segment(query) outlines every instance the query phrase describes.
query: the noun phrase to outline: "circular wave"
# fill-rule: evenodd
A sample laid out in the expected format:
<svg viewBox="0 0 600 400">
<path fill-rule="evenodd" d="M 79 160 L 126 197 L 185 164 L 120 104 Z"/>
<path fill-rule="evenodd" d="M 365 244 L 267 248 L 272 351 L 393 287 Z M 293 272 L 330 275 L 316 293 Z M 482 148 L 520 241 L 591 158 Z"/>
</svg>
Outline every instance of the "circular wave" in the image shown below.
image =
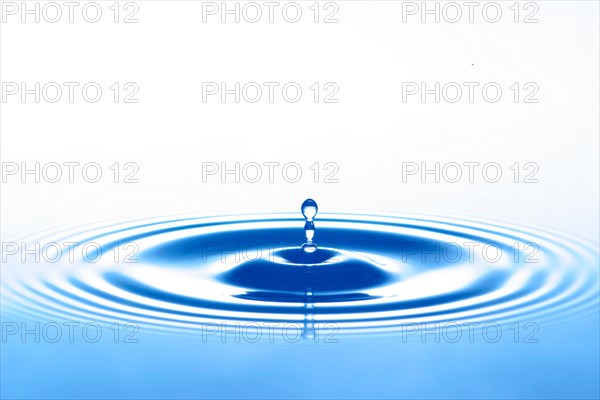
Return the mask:
<svg viewBox="0 0 600 400">
<path fill-rule="evenodd" d="M 60 318 L 134 322 L 158 329 L 193 330 L 206 323 L 233 324 L 248 322 L 281 326 L 288 323 L 298 323 L 306 327 L 318 324 L 334 324 L 343 332 L 362 332 L 394 330 L 408 323 L 472 322 L 582 318 L 598 310 L 598 243 L 587 238 L 545 230 L 458 219 L 336 214 L 322 214 L 316 222 L 315 241 L 320 249 L 307 260 L 300 247 L 303 241 L 303 220 L 292 213 L 201 218 L 156 219 L 70 229 L 26 239 L 28 248 L 39 242 L 39 260 L 21 259 L 21 253 L 7 258 L 2 270 L 3 309 L 24 315 Z"/>
</svg>

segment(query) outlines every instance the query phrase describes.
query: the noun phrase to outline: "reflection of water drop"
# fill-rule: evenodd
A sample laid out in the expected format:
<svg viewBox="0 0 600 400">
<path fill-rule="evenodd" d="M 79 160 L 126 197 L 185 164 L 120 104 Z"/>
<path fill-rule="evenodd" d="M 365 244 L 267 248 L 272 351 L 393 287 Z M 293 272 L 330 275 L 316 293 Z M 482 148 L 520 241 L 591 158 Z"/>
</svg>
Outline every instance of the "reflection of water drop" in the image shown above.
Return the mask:
<svg viewBox="0 0 600 400">
<path fill-rule="evenodd" d="M 305 295 L 305 305 L 304 303 L 305 314 L 304 325 L 302 331 L 302 338 L 306 340 L 315 339 L 315 327 L 313 313 L 314 306 L 312 302 L 313 293 L 311 288 L 307 288 Z"/>
<path fill-rule="evenodd" d="M 317 247 L 313 240 L 315 232 L 315 227 L 313 221 L 318 211 L 318 207 L 316 202 L 312 199 L 308 199 L 303 202 L 301 207 L 301 211 L 307 222 L 306 223 L 304 228 L 306 241 L 301 248 L 307 253 L 314 253 L 317 249 Z"/>
</svg>

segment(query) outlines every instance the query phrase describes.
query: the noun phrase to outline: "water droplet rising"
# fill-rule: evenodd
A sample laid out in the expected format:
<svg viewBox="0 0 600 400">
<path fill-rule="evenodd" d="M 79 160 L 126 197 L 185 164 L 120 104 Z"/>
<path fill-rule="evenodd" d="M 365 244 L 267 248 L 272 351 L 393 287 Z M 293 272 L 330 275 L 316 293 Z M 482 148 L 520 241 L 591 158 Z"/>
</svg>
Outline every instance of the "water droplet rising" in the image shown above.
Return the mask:
<svg viewBox="0 0 600 400">
<path fill-rule="evenodd" d="M 306 220 L 305 227 L 304 226 L 305 234 L 305 242 L 302 246 L 302 250 L 307 253 L 313 253 L 317 251 L 317 247 L 313 240 L 315 232 L 315 227 L 313 221 L 318 211 L 318 207 L 316 202 L 312 199 L 308 199 L 303 202 L 301 207 L 301 211 Z"/>
</svg>

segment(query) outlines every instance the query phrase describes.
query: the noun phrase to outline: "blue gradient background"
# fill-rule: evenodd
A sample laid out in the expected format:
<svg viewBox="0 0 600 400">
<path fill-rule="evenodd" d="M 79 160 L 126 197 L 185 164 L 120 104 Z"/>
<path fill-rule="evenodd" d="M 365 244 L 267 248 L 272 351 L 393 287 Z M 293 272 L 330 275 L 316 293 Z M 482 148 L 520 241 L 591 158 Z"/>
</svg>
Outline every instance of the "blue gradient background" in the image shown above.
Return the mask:
<svg viewBox="0 0 600 400">
<path fill-rule="evenodd" d="M 457 343 L 435 342 L 435 335 L 427 335 L 423 344 L 419 336 L 408 336 L 405 344 L 400 333 L 390 335 L 366 335 L 362 337 L 336 336 L 338 343 L 288 342 L 278 339 L 272 344 L 265 339 L 256 343 L 236 342 L 232 335 L 226 335 L 226 343 L 222 343 L 219 336 L 211 336 L 203 343 L 201 335 L 179 335 L 150 333 L 141 329 L 137 335 L 139 343 L 112 343 L 112 331 L 105 329 L 103 339 L 96 343 L 87 343 L 78 335 L 72 345 L 64 339 L 56 344 L 34 343 L 32 334 L 24 344 L 14 337 L 2 345 L 2 398 L 325 398 L 556 398 L 599 398 L 598 376 L 599 370 L 598 318 L 561 325 L 541 325 L 536 337 L 540 343 L 514 343 L 510 326 L 503 325 L 503 337 L 496 343 L 487 343 L 476 330 L 473 344 L 467 341 L 463 331 L 463 339 Z"/>
</svg>

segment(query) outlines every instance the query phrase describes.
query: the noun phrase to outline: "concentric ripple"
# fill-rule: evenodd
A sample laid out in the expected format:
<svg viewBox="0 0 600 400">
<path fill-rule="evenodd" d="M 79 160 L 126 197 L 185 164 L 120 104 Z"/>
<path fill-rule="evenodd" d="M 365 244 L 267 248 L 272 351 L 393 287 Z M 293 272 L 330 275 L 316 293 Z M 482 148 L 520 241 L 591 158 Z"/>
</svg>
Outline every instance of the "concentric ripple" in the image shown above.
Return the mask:
<svg viewBox="0 0 600 400">
<path fill-rule="evenodd" d="M 254 322 L 276 326 L 288 323 L 311 324 L 335 324 L 343 332 L 367 332 L 393 330 L 407 323 L 472 322 L 582 318 L 598 311 L 598 243 L 593 239 L 528 227 L 504 226 L 494 223 L 437 217 L 320 214 L 315 240 L 319 248 L 314 254 L 302 253 L 303 220 L 294 214 L 262 214 L 202 218 L 156 219 L 71 229 L 24 240 L 31 248 L 38 241 L 45 252 L 38 263 L 31 256 L 22 264 L 19 254 L 8 257 L 2 268 L 3 311 L 24 315 L 84 320 L 131 321 L 156 329 L 194 330 L 207 323 L 232 324 Z M 76 243 L 54 259 L 49 255 L 56 246 L 43 246 L 49 244 Z"/>
</svg>

